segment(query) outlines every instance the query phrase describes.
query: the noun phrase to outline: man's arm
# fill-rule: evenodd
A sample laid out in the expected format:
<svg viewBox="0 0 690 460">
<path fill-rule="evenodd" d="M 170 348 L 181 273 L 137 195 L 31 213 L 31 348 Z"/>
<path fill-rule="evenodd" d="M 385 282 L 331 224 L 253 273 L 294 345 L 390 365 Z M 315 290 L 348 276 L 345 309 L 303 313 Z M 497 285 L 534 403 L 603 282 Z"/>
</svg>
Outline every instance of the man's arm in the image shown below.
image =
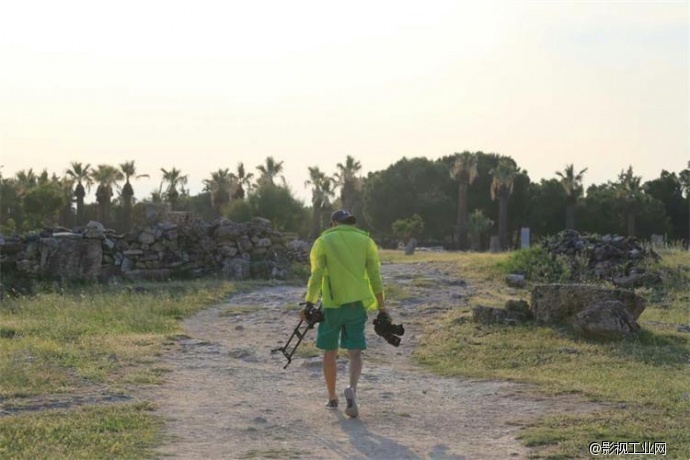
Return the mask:
<svg viewBox="0 0 690 460">
<path fill-rule="evenodd" d="M 321 291 L 322 281 L 325 270 L 325 259 L 321 247 L 321 239 L 317 238 L 311 250 L 310 255 L 311 272 L 307 287 L 307 292 L 305 296 L 305 301 L 315 304 L 318 300 Z"/>
<path fill-rule="evenodd" d="M 366 267 L 369 280 L 376 299 L 379 311 L 384 312 L 386 311 L 383 285 L 380 269 L 380 263 L 378 255 L 378 250 L 374 241 L 369 237 L 369 244 L 367 250 L 367 258 Z"/>
<path fill-rule="evenodd" d="M 375 296 L 377 301 L 378 309 L 380 312 L 387 313 L 387 312 L 384 301 L 384 297 L 383 292 L 382 292 L 375 294 Z"/>
</svg>

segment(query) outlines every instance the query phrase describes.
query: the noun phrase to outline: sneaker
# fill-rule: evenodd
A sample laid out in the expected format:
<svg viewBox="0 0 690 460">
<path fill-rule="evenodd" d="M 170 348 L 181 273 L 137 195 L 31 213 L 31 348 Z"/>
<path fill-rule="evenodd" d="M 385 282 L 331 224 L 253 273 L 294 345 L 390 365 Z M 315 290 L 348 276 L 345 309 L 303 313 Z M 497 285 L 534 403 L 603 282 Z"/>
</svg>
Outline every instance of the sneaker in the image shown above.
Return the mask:
<svg viewBox="0 0 690 460">
<path fill-rule="evenodd" d="M 347 405 L 345 412 L 349 417 L 356 418 L 358 415 L 358 409 L 354 390 L 349 385 L 344 391 L 344 395 L 346 399 Z"/>
<path fill-rule="evenodd" d="M 328 400 L 325 404 L 325 408 L 330 409 L 337 409 L 338 407 L 338 400 L 336 399 L 332 400 Z"/>
</svg>

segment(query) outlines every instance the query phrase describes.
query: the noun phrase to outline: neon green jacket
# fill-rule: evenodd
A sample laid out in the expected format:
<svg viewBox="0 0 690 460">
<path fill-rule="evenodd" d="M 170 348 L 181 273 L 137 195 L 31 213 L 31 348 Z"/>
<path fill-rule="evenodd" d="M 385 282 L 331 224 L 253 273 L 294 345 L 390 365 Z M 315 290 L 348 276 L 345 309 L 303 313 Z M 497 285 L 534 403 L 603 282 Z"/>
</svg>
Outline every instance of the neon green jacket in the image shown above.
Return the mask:
<svg viewBox="0 0 690 460">
<path fill-rule="evenodd" d="M 374 310 L 378 307 L 374 294 L 383 292 L 383 285 L 380 272 L 380 263 L 376 245 L 366 232 L 349 225 L 339 225 L 325 231 L 315 241 L 310 254 L 311 274 L 307 288 L 306 301 L 316 303 L 321 293 L 323 308 L 334 308 L 351 302 L 362 301 L 368 310 Z"/>
</svg>

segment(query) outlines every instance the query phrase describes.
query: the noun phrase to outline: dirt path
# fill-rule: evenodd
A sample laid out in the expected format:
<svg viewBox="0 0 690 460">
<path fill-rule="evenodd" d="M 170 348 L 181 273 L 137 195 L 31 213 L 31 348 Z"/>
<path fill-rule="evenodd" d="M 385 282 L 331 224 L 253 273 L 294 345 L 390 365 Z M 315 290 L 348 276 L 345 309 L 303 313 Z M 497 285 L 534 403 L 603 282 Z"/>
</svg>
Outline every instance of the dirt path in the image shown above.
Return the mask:
<svg viewBox="0 0 690 460">
<path fill-rule="evenodd" d="M 283 354 L 270 354 L 271 349 L 283 345 L 298 320 L 297 311 L 286 308 L 301 301 L 304 289 L 285 286 L 263 288 L 255 292 L 236 294 L 225 304 L 210 308 L 185 321 L 187 337 L 178 339 L 178 347 L 165 358 L 171 371 L 156 397 L 170 440 L 159 450 L 160 458 L 211 459 L 259 458 L 304 458 L 403 459 L 407 458 L 470 459 L 527 458 L 527 451 L 515 438 L 519 423 L 545 413 L 573 410 L 578 403 L 569 399 L 535 398 L 527 387 L 513 383 L 438 377 L 423 371 L 410 358 L 417 337 L 430 317 L 461 303 L 471 288 L 430 264 L 394 264 L 383 266 L 385 284 L 405 286 L 411 297 L 390 305 L 394 322 L 404 322 L 406 329 L 401 348 L 394 348 L 375 335 L 371 326 L 367 328 L 369 348 L 365 353 L 365 366 L 359 387 L 360 418 L 348 419 L 342 410 L 331 411 L 322 408 L 326 398 L 319 358 L 297 358 L 285 371 Z M 346 358 L 339 360 L 338 388 L 340 392 L 347 383 Z M 311 330 L 306 343 L 315 337 Z"/>
</svg>

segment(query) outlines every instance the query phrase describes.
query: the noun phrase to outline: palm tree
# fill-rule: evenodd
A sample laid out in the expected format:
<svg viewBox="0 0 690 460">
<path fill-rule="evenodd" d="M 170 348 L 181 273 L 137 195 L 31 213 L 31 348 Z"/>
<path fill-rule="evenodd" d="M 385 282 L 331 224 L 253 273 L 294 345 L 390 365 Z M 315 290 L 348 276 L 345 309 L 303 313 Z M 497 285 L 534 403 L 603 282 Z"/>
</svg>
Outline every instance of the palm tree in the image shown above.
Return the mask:
<svg viewBox="0 0 690 460">
<path fill-rule="evenodd" d="M 514 180 L 516 173 L 516 168 L 513 162 L 506 158 L 501 158 L 498 163 L 491 173 L 493 177 L 491 185 L 491 197 L 493 201 L 498 200 L 499 204 L 499 221 L 498 225 L 500 250 L 508 250 L 507 231 L 508 209 L 508 201 L 513 190 Z"/>
<path fill-rule="evenodd" d="M 587 170 L 587 167 L 576 174 L 574 168 L 574 164 L 568 164 L 563 172 L 557 171 L 556 174 L 560 179 L 561 184 L 566 194 L 566 229 L 575 230 L 575 222 L 576 206 L 578 199 L 583 195 L 583 189 L 582 182 L 584 174 Z"/>
<path fill-rule="evenodd" d="M 352 212 L 355 200 L 355 196 L 360 186 L 360 182 L 357 175 L 361 170 L 362 167 L 360 162 L 354 159 L 355 158 L 347 154 L 345 164 L 339 163 L 336 165 L 337 171 L 335 175 L 335 179 L 336 185 L 341 187 L 341 207 L 351 212 Z"/>
<path fill-rule="evenodd" d="M 618 181 L 616 184 L 616 193 L 619 199 L 623 200 L 624 208 L 626 213 L 627 229 L 628 236 L 635 236 L 636 216 L 640 206 L 641 202 L 644 198 L 643 191 L 641 185 L 641 176 L 634 176 L 632 165 L 626 171 L 621 171 L 618 177 Z"/>
<path fill-rule="evenodd" d="M 171 209 L 174 210 L 180 195 L 177 189 L 179 186 L 183 186 L 187 184 L 188 179 L 188 175 L 182 175 L 180 169 L 179 171 L 174 166 L 169 172 L 162 167 L 163 176 L 161 184 L 161 189 L 163 189 L 163 185 L 167 183 L 167 187 L 164 194 L 167 200 L 171 205 Z"/>
<path fill-rule="evenodd" d="M 19 195 L 24 196 L 27 191 L 37 186 L 39 181 L 39 177 L 35 174 L 32 168 L 25 170 L 21 170 L 16 173 L 15 176 L 16 181 L 19 188 Z"/>
<path fill-rule="evenodd" d="M 237 166 L 236 174 L 232 174 L 233 179 L 236 181 L 236 188 L 233 194 L 232 199 L 244 199 L 246 195 L 251 189 L 251 181 L 255 175 L 252 173 L 246 173 L 245 168 L 242 162 L 239 162 Z"/>
<path fill-rule="evenodd" d="M 118 180 L 122 180 L 124 176 L 121 171 L 111 165 L 101 164 L 91 174 L 92 179 L 99 184 L 96 191 L 96 198 L 98 205 L 98 221 L 106 227 L 109 223 L 109 218 L 111 199 L 113 195 L 113 186 Z"/>
<path fill-rule="evenodd" d="M 136 179 L 150 176 L 147 174 L 136 175 L 136 170 L 135 161 L 133 160 L 120 164 L 120 170 L 124 176 L 125 180 L 125 183 L 122 189 L 121 194 L 123 201 L 123 207 L 124 215 L 123 224 L 126 231 L 130 230 L 131 224 L 131 210 L 134 193 L 133 188 L 130 182 L 130 178 L 132 177 Z"/>
<path fill-rule="evenodd" d="M 59 224 L 65 227 L 71 227 L 72 223 L 72 206 L 73 200 L 72 200 L 74 184 L 74 179 L 66 175 L 61 179 L 56 178 L 55 182 L 58 183 L 63 194 L 63 199 L 64 205 L 59 214 Z"/>
<path fill-rule="evenodd" d="M 460 154 L 456 153 L 456 158 L 451 170 L 451 177 L 455 179 L 458 183 L 458 201 L 457 224 L 457 239 L 458 249 L 463 250 L 467 250 L 468 224 L 467 193 L 469 185 L 471 185 L 477 177 L 477 158 L 475 154 L 466 151 Z"/>
<path fill-rule="evenodd" d="M 483 214 L 482 210 L 477 209 L 469 215 L 467 223 L 468 233 L 470 237 L 472 249 L 474 251 L 481 251 L 481 236 L 493 226 L 494 222 Z"/>
<path fill-rule="evenodd" d="M 681 184 L 684 190 L 688 201 L 689 209 L 690 211 L 690 161 L 687 162 L 687 168 L 680 172 L 679 176 Z M 689 211 L 688 234 L 688 239 L 687 241 L 688 245 L 687 247 L 690 251 L 690 213 Z"/>
<path fill-rule="evenodd" d="M 325 176 L 321 184 L 320 191 L 322 197 L 321 210 L 321 220 L 323 227 L 327 226 L 329 222 L 332 209 L 332 201 L 336 194 L 336 183 L 334 179 L 328 176 Z"/>
<path fill-rule="evenodd" d="M 94 182 L 91 176 L 92 171 L 90 164 L 83 165 L 79 162 L 71 162 L 70 167 L 66 172 L 67 176 L 68 176 L 77 182 L 77 183 L 74 193 L 77 205 L 77 214 L 76 225 L 84 225 L 84 200 L 86 193 L 86 191 L 90 189 Z"/>
<path fill-rule="evenodd" d="M 215 172 L 211 172 L 211 179 L 205 179 L 204 182 L 206 190 L 210 192 L 211 200 L 211 206 L 215 209 L 217 216 L 220 216 L 222 211 L 223 206 L 229 203 L 231 198 L 231 192 L 233 185 L 233 176 L 229 171 L 229 169 L 219 169 Z"/>
<path fill-rule="evenodd" d="M 312 239 L 317 238 L 321 232 L 321 216 L 324 199 L 323 184 L 327 176 L 316 166 L 308 168 L 310 178 L 305 183 L 305 187 L 312 185 L 312 230 L 311 235 Z"/>
<path fill-rule="evenodd" d="M 279 177 L 279 175 L 283 170 L 283 161 L 276 162 L 272 156 L 268 156 L 265 161 L 266 164 L 257 166 L 257 169 L 262 173 L 258 180 L 259 186 L 264 185 L 275 185 L 274 181 L 275 177 Z"/>
</svg>

